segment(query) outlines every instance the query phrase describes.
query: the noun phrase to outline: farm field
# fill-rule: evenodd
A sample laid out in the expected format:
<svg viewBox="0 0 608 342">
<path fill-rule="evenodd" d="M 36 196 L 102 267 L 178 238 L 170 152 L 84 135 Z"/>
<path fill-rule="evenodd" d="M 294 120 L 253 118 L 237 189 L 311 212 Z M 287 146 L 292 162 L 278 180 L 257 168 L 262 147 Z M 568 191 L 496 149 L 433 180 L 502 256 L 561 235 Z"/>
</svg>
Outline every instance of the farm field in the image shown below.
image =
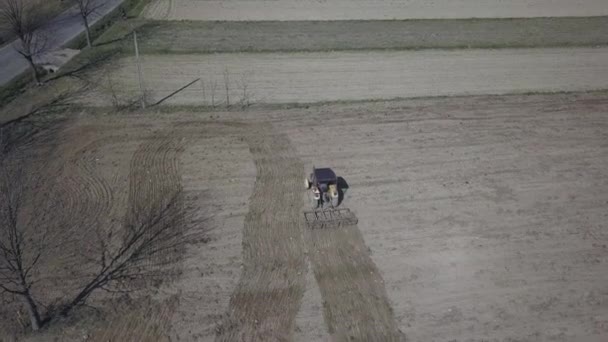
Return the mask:
<svg viewBox="0 0 608 342">
<path fill-rule="evenodd" d="M 232 0 L 228 1 L 212 0 L 155 0 L 144 10 L 144 16 L 151 19 L 182 20 L 235 21 L 283 20 L 287 21 L 308 20 L 374 20 L 484 18 L 551 17 L 594 16 L 608 15 L 608 6 L 604 0 L 513 0 L 509 1 L 493 0 L 439 0 L 435 1 L 415 0 L 406 1 L 382 0 L 378 1 L 366 0 L 340 0 L 318 1 L 280 0 L 275 1 L 259 0 Z"/>
<path fill-rule="evenodd" d="M 317 53 L 269 53 L 182 55 L 146 55 L 142 61 L 146 85 L 151 92 L 149 100 L 154 103 L 197 78 L 202 80 L 167 100 L 162 104 L 210 105 L 229 102 L 236 103 L 302 103 L 332 101 L 403 98 L 409 97 L 540 92 L 582 91 L 608 88 L 608 48 L 555 48 L 551 49 L 445 50 L 341 52 Z M 93 78 L 112 82 L 112 88 L 125 98 L 133 98 L 139 92 L 136 66 L 132 58 L 124 58 L 114 63 L 109 73 L 104 71 Z M 99 87 L 97 95 L 86 98 L 88 104 L 109 105 L 110 99 L 104 87 Z"/>
<path fill-rule="evenodd" d="M 376 341 L 423 342 L 608 341 L 608 4 L 608 0 L 129 0 L 103 20 L 92 46 L 83 49 L 56 72 L 45 74 L 38 85 L 21 78 L 0 90 L 0 341 L 186 341 L 317 342 Z M 334 228 L 311 229 L 308 215 L 332 215 L 349 211 L 352 219 Z M 329 211 L 309 213 L 313 192 L 326 186 L 334 195 Z M 315 167 L 331 167 L 337 174 L 336 185 L 312 184 L 308 176 Z M 70 29 L 60 21 L 56 29 Z"/>
<path fill-rule="evenodd" d="M 148 54 L 160 53 L 171 54 L 223 52 L 276 52 L 311 51 L 367 50 L 371 49 L 478 48 L 553 47 L 580 46 L 599 46 L 605 44 L 608 33 L 608 17 L 566 17 L 558 18 L 465 19 L 443 20 L 318 21 L 286 21 L 226 22 L 188 21 L 142 21 L 142 25 L 138 28 L 139 48 L 141 52 Z"/>
<path fill-rule="evenodd" d="M 92 213 L 107 220 L 120 219 L 138 194 L 162 197 L 176 187 L 183 189 L 184 208 L 192 213 L 184 223 L 206 229 L 206 240 L 190 244 L 178 264 L 182 274 L 164 282 L 150 299 L 157 306 L 178 295 L 179 299 L 159 312 L 160 323 L 149 322 L 140 328 L 172 340 L 232 340 L 243 335 L 259 340 L 368 340 L 419 341 L 457 339 L 600 341 L 608 334 L 606 309 L 608 294 L 605 290 L 608 237 L 603 227 L 606 220 L 608 149 L 608 96 L 601 92 L 593 94 L 482 96 L 349 104 L 317 105 L 299 109 L 160 114 L 152 112 L 124 115 L 81 113 L 55 125 L 54 134 L 21 147 L 45 163 L 47 159 L 60 174 L 53 186 L 36 192 L 68 197 L 72 212 Z M 304 225 L 302 212 L 306 207 L 303 179 L 313 164 L 330 166 L 349 183 L 343 204 L 359 217 L 358 225 L 326 230 L 309 230 Z M 129 332 L 142 318 L 133 315 Z M 110 313 L 98 322 L 116 322 Z"/>
</svg>

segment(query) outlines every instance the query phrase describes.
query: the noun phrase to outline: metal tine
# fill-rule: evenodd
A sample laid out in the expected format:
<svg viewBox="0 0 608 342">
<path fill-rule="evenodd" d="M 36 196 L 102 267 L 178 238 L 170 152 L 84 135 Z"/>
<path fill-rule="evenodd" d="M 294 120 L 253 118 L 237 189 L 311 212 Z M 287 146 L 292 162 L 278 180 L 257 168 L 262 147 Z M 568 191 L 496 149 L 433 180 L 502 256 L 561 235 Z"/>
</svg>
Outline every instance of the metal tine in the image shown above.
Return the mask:
<svg viewBox="0 0 608 342">
<path fill-rule="evenodd" d="M 357 219 L 351 211 L 347 208 L 332 208 L 332 209 L 308 211 L 304 212 L 305 219 L 308 226 L 313 229 L 320 228 L 340 227 L 347 225 L 353 225 L 358 223 Z"/>
</svg>

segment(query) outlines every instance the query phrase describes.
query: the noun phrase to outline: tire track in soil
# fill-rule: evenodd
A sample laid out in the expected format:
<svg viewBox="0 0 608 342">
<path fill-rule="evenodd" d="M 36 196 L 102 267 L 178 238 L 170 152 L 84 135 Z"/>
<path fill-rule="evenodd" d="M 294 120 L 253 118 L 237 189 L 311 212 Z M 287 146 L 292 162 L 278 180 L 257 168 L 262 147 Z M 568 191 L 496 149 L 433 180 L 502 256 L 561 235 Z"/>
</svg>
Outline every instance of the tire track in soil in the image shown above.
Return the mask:
<svg viewBox="0 0 608 342">
<path fill-rule="evenodd" d="M 97 138 L 89 133 L 84 139 L 84 146 L 77 149 L 67 148 L 63 149 L 58 154 L 51 157 L 51 161 L 46 164 L 46 171 L 52 178 L 47 179 L 43 177 L 38 181 L 37 192 L 33 203 L 38 213 L 35 219 L 50 222 L 46 224 L 57 228 L 65 234 L 70 234 L 73 238 L 78 235 L 86 236 L 86 234 L 99 226 L 113 208 L 113 192 L 110 183 L 96 172 L 95 168 L 97 149 L 107 143 L 108 138 Z"/>
<path fill-rule="evenodd" d="M 153 137 L 145 139 L 138 147 L 133 156 L 131 161 L 129 177 L 129 203 L 136 212 L 150 210 L 152 205 L 156 205 L 166 200 L 167 195 L 181 190 L 181 177 L 179 163 L 179 154 L 181 153 L 182 147 L 178 140 L 168 137 Z"/>
<path fill-rule="evenodd" d="M 301 184 L 303 166 L 289 140 L 285 135 L 272 135 L 267 127 L 260 127 L 245 135 L 257 170 L 256 180 L 250 200 L 249 211 L 245 219 L 243 235 L 243 268 L 239 282 L 230 300 L 228 311 L 224 320 L 217 328 L 216 341 L 291 341 L 295 325 L 295 320 L 305 288 L 305 276 L 307 268 L 302 237 L 303 224 L 301 216 Z"/>
<path fill-rule="evenodd" d="M 369 251 L 357 226 L 353 225 L 337 228 L 308 230 L 306 235 L 308 248 L 308 256 L 323 299 L 323 308 L 324 318 L 330 334 L 335 341 L 404 341 L 405 337 L 398 329 L 386 292 L 383 280 L 376 266 L 370 256 Z"/>
<path fill-rule="evenodd" d="M 34 227 L 46 227 L 44 234 L 45 243 L 48 249 L 57 248 L 52 258 L 46 258 L 43 274 L 53 285 L 40 290 L 48 298 L 62 298 L 66 293 L 82 285 L 78 277 L 73 277 L 72 271 L 82 271 L 83 256 L 90 254 L 91 237 L 109 216 L 114 207 L 112 187 L 110 183 L 96 171 L 96 161 L 99 148 L 108 142 L 108 138 L 102 138 L 86 127 L 62 131 L 62 139 L 51 141 L 43 140 L 44 144 L 55 144 L 52 153 L 38 155 L 34 163 L 41 164 L 29 171 L 36 175 L 27 189 L 32 192 L 26 195 L 29 199 L 25 210 L 28 220 L 27 224 Z M 34 150 L 47 148 L 38 146 L 40 141 L 29 147 Z M 74 139 L 69 143 L 69 137 Z"/>
<path fill-rule="evenodd" d="M 76 229 L 85 227 L 89 229 L 94 228 L 110 213 L 113 207 L 113 191 L 109 182 L 98 174 L 95 169 L 97 150 L 109 141 L 106 137 L 94 141 L 77 151 L 73 157 L 67 163 L 65 169 L 67 173 L 62 183 L 62 187 L 61 191 L 65 193 L 65 197 L 68 203 L 68 207 L 73 209 L 64 211 L 74 220 L 71 225 Z"/>
<path fill-rule="evenodd" d="M 70 136 L 79 135 L 80 144 L 64 146 L 64 142 L 57 142 L 59 146 L 51 156 L 41 156 L 43 166 L 39 169 L 45 171 L 33 184 L 36 190 L 32 204 L 38 213 L 34 215 L 35 219 L 40 219 L 51 222 L 50 224 L 66 231 L 75 232 L 85 229 L 96 223 L 101 216 L 111 207 L 112 194 L 108 183 L 94 172 L 94 168 L 90 165 L 95 156 L 93 150 L 101 144 L 103 139 L 96 138 L 88 129 L 81 129 L 74 132 L 68 131 L 63 134 Z"/>
</svg>

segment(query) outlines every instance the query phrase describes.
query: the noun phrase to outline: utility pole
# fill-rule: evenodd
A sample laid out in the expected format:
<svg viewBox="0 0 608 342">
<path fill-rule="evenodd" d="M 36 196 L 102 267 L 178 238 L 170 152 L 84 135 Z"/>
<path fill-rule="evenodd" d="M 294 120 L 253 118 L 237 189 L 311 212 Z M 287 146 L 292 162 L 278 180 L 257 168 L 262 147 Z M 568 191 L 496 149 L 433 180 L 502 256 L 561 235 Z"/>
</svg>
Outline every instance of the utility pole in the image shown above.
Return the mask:
<svg viewBox="0 0 608 342">
<path fill-rule="evenodd" d="M 146 109 L 146 105 L 145 92 L 143 78 L 140 60 L 139 58 L 139 54 L 138 47 L 136 31 L 133 28 L 133 33 L 135 52 L 136 62 L 138 71 L 138 75 L 139 83 L 141 94 L 141 105 L 142 109 Z"/>
</svg>

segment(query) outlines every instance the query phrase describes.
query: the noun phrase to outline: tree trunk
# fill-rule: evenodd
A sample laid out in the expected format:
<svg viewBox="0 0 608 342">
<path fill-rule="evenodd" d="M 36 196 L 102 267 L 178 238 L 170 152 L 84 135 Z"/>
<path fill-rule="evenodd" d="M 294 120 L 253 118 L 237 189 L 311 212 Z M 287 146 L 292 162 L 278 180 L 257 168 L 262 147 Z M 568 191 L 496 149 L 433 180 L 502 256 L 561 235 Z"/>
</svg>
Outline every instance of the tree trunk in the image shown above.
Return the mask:
<svg viewBox="0 0 608 342">
<path fill-rule="evenodd" d="M 41 84 L 36 66 L 33 61 L 33 57 L 31 56 L 25 56 L 25 57 L 30 65 L 32 71 L 32 75 L 37 85 L 39 85 Z"/>
<path fill-rule="evenodd" d="M 36 331 L 40 329 L 41 323 L 40 315 L 38 311 L 38 309 L 35 303 L 30 294 L 29 290 L 26 290 L 26 293 L 23 295 L 25 299 L 25 304 L 27 308 L 29 317 L 30 318 L 32 330 Z"/>
<path fill-rule="evenodd" d="M 87 46 L 90 48 L 92 46 L 91 41 L 90 32 L 90 28 L 88 22 L 88 18 L 85 16 L 83 16 L 83 18 L 85 29 L 85 33 L 87 42 Z"/>
</svg>

